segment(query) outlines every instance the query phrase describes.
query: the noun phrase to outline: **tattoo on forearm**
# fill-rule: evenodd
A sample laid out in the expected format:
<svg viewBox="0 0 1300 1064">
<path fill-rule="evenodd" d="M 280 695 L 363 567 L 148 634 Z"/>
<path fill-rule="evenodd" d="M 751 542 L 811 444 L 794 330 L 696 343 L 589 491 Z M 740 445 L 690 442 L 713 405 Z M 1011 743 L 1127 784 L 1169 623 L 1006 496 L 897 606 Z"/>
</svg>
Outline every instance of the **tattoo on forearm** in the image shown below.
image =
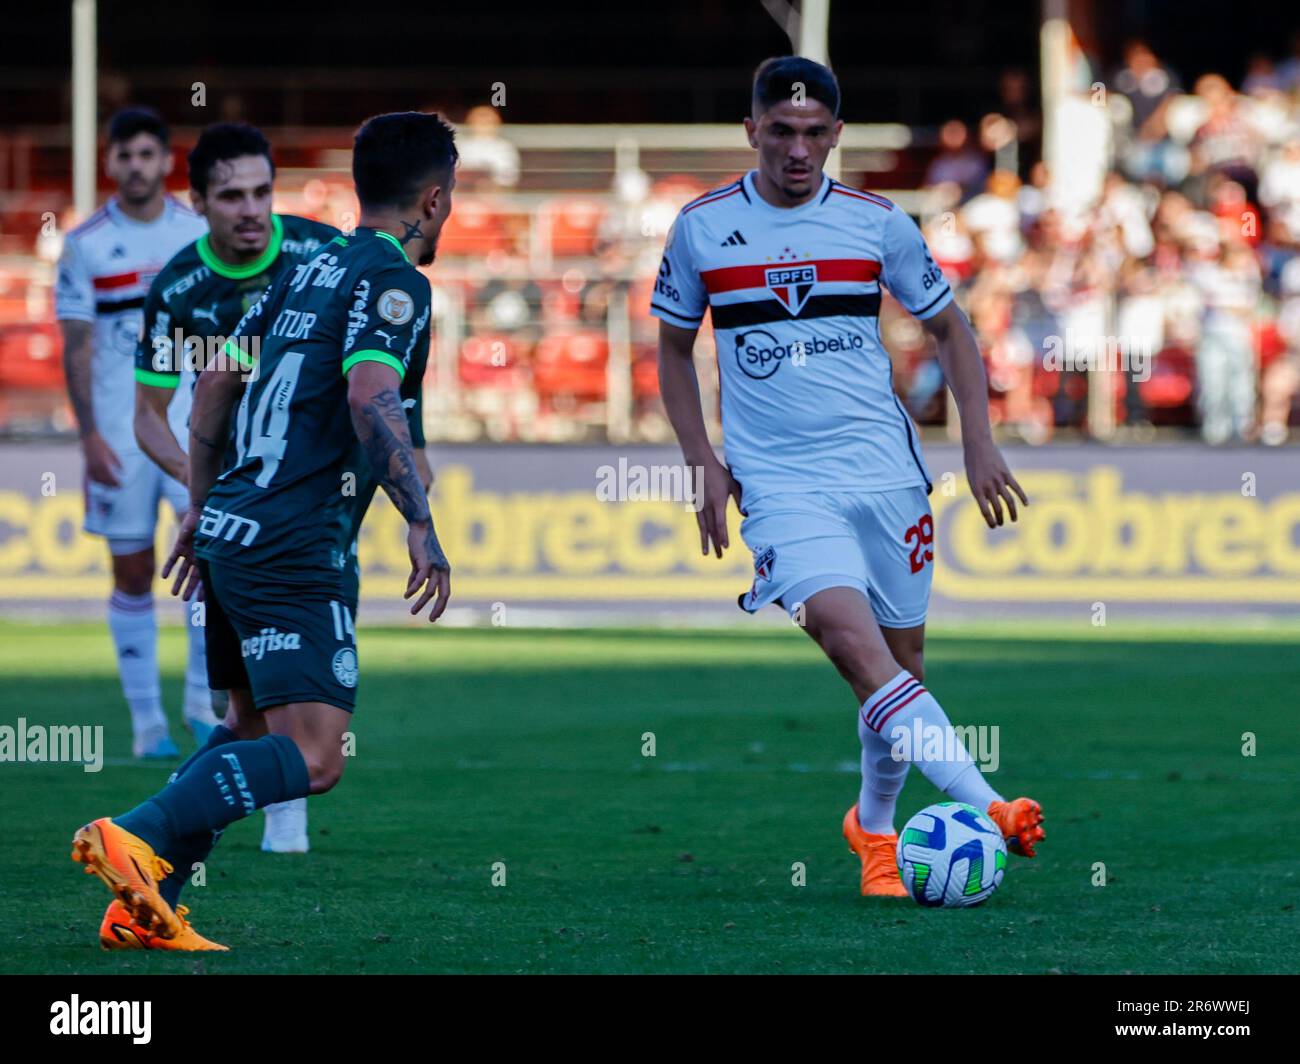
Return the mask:
<svg viewBox="0 0 1300 1064">
<path fill-rule="evenodd" d="M 428 502 L 419 478 L 402 401 L 396 389 L 389 389 L 375 395 L 360 411 L 356 423 L 358 436 L 373 470 L 401 514 L 410 523 L 431 521 Z"/>
<path fill-rule="evenodd" d="M 421 239 L 423 235 L 419 221 L 413 223 L 402 219 L 401 221 L 405 228 L 405 233 L 399 238 L 401 245 L 415 239 Z"/>
</svg>

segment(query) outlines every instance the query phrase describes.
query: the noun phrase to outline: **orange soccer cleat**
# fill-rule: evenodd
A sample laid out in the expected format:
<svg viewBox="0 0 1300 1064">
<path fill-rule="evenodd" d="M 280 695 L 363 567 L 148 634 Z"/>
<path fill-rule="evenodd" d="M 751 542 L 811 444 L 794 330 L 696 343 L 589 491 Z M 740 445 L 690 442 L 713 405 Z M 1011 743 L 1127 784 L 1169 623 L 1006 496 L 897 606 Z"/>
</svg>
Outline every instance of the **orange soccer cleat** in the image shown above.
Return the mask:
<svg viewBox="0 0 1300 1064">
<path fill-rule="evenodd" d="M 162 858 L 143 840 L 121 828 L 106 817 L 87 823 L 74 834 L 71 859 L 85 865 L 86 873 L 98 876 L 109 888 L 131 916 L 132 922 L 155 936 L 170 939 L 181 933 L 184 924 L 157 890 L 157 884 L 171 872 L 171 865 Z"/>
<path fill-rule="evenodd" d="M 1029 858 L 1035 857 L 1035 845 L 1046 837 L 1041 825 L 1043 817 L 1039 803 L 1029 798 L 1021 797 L 1008 802 L 994 800 L 990 803 L 987 813 L 1003 834 L 1010 852 Z"/>
<path fill-rule="evenodd" d="M 130 913 L 120 901 L 115 899 L 109 905 L 100 927 L 99 936 L 101 947 L 108 951 L 141 949 L 148 950 L 181 951 L 228 951 L 228 947 L 208 940 L 196 932 L 185 918 L 189 910 L 183 905 L 174 910 L 182 925 L 181 931 L 172 938 L 166 939 L 147 930 L 133 921 Z"/>
<path fill-rule="evenodd" d="M 862 862 L 861 895 L 868 896 L 907 897 L 908 893 L 899 876 L 896 853 L 898 834 L 876 834 L 867 832 L 860 826 L 856 802 L 845 815 L 843 822 L 843 833 L 849 845 L 850 850 L 859 856 Z"/>
</svg>

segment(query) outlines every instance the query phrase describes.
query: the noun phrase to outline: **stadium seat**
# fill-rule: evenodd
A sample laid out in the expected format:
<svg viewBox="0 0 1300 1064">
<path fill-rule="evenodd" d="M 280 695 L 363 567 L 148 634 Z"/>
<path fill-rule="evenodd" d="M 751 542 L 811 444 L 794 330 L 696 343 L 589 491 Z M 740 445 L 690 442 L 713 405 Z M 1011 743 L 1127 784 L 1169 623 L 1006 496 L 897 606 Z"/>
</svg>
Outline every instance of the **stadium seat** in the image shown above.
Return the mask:
<svg viewBox="0 0 1300 1064">
<path fill-rule="evenodd" d="M 552 333 L 542 338 L 534 353 L 534 379 L 539 398 L 544 402 L 563 397 L 584 401 L 602 401 L 606 395 L 606 367 L 608 359 L 608 343 L 606 337 L 599 332 L 586 331 L 567 333 Z"/>
<path fill-rule="evenodd" d="M 660 395 L 658 364 L 657 343 L 634 344 L 632 356 L 632 384 L 634 401 L 640 402 L 657 399 Z"/>
<path fill-rule="evenodd" d="M 552 255 L 558 258 L 594 255 L 599 228 L 604 216 L 604 207 L 594 200 L 580 199 L 564 199 L 544 204 L 539 213 L 543 236 Z"/>
<path fill-rule="evenodd" d="M 0 328 L 0 389 L 60 392 L 65 384 L 60 351 L 59 329 L 55 323 L 45 324 L 15 325 Z"/>
<path fill-rule="evenodd" d="M 513 390 L 528 385 L 527 346 L 510 336 L 498 334 L 484 334 L 468 337 L 461 346 L 458 370 L 458 376 L 462 384 L 473 389 Z"/>
<path fill-rule="evenodd" d="M 492 252 L 512 251 L 513 242 L 504 215 L 481 199 L 465 198 L 456 200 L 455 208 L 444 224 L 439 241 L 439 253 L 445 256 L 482 256 Z"/>
</svg>

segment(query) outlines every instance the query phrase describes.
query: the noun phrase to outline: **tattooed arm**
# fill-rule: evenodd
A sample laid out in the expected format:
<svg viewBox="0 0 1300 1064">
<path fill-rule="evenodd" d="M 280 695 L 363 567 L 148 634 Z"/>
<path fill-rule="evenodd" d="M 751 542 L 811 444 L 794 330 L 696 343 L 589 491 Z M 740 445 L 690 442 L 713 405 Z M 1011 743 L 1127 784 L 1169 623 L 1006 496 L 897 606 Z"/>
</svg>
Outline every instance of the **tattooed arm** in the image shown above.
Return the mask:
<svg viewBox="0 0 1300 1064">
<path fill-rule="evenodd" d="M 349 372 L 348 395 L 353 425 L 376 478 L 408 524 L 408 546 L 412 567 L 404 598 L 419 594 L 410 612 L 418 615 L 429 602 L 437 597 L 428 619 L 435 622 L 445 610 L 450 592 L 450 566 L 439 544 L 412 445 L 406 414 L 398 391 L 399 379 L 395 370 L 383 363 L 368 361 L 357 363 Z"/>
</svg>

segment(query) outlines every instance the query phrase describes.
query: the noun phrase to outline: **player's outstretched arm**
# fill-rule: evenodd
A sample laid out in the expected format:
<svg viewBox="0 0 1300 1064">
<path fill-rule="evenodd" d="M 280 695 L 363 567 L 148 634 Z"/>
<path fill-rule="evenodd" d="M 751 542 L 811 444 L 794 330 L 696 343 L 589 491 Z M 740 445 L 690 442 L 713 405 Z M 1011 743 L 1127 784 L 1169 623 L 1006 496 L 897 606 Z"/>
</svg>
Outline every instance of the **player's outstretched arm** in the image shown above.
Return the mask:
<svg viewBox="0 0 1300 1064">
<path fill-rule="evenodd" d="M 133 424 L 136 441 L 147 456 L 172 477 L 186 486 L 189 481 L 189 460 L 173 434 L 167 418 L 167 409 L 175 393 L 174 389 L 136 382 L 135 403 Z"/>
<path fill-rule="evenodd" d="M 450 566 L 437 539 L 412 443 L 406 415 L 398 389 L 398 372 L 382 362 L 362 361 L 349 370 L 348 397 L 353 425 L 374 474 L 408 525 L 408 548 L 413 569 L 403 598 L 417 597 L 410 610 L 416 616 L 433 600 L 429 621 L 436 621 L 446 609 L 450 593 Z"/>
<path fill-rule="evenodd" d="M 696 478 L 697 505 L 696 516 L 700 532 L 702 554 L 707 556 L 711 544 L 718 558 L 729 544 L 727 526 L 727 501 L 734 496 L 738 507 L 742 504 L 740 487 L 729 471 L 717 458 L 708 439 L 693 358 L 693 351 L 697 330 L 680 328 L 661 321 L 659 328 L 659 379 L 664 405 L 682 450 L 684 458 Z"/>
<path fill-rule="evenodd" d="M 993 440 L 988 411 L 988 384 L 977 340 L 965 315 L 954 301 L 921 324 L 936 341 L 939 361 L 958 408 L 968 484 L 989 528 L 1004 524 L 1003 502 L 1012 521 L 1017 519 L 1016 496 L 1026 506 L 1028 500 Z"/>
</svg>

